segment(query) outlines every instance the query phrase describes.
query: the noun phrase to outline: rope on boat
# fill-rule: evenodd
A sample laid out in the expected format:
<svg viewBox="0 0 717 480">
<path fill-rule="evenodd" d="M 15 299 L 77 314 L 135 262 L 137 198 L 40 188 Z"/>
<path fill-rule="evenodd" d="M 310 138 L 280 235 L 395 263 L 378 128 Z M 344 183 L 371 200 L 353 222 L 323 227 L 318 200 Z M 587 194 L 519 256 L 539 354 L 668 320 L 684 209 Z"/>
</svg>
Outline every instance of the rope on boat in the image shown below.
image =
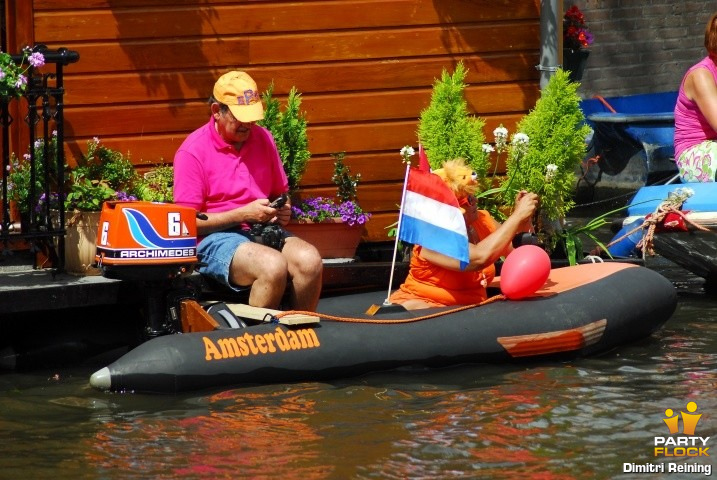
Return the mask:
<svg viewBox="0 0 717 480">
<path fill-rule="evenodd" d="M 353 323 L 390 324 L 397 324 L 417 322 L 450 314 L 474 308 L 499 301 L 503 301 L 507 299 L 504 295 L 500 294 L 491 297 L 482 302 L 475 304 L 461 306 L 444 311 L 434 313 L 413 318 L 403 319 L 373 319 L 337 316 L 309 311 L 293 310 L 278 313 L 274 316 L 278 319 L 286 315 L 297 314 L 317 316 L 324 319 L 340 322 Z"/>
<path fill-rule="evenodd" d="M 660 203 L 654 212 L 646 217 L 641 225 L 635 227 L 618 238 L 614 239 L 606 246 L 607 248 L 623 240 L 639 230 L 646 230 L 641 240 L 637 243 L 636 248 L 642 250 L 643 260 L 646 255 L 654 256 L 654 234 L 658 225 L 662 223 L 668 214 L 673 213 L 681 218 L 688 224 L 701 231 L 710 231 L 710 229 L 703 226 L 687 217 L 685 213 L 680 210 L 684 200 L 679 198 L 673 199 L 670 198 Z"/>
<path fill-rule="evenodd" d="M 612 113 L 617 113 L 617 111 L 609 104 L 605 98 L 599 95 L 594 95 L 593 98 L 597 99 L 601 103 Z"/>
<path fill-rule="evenodd" d="M 643 237 L 636 247 L 642 250 L 644 259 L 646 254 L 653 256 L 655 255 L 653 243 L 655 230 L 658 224 L 663 221 L 667 214 L 673 213 L 681 217 L 686 223 L 691 225 L 695 228 L 702 231 L 711 231 L 695 222 L 688 219 L 684 213 L 680 210 L 681 204 L 676 206 L 675 204 L 665 201 L 660 204 L 652 215 L 643 222 L 643 225 L 647 225 L 647 230 Z"/>
</svg>

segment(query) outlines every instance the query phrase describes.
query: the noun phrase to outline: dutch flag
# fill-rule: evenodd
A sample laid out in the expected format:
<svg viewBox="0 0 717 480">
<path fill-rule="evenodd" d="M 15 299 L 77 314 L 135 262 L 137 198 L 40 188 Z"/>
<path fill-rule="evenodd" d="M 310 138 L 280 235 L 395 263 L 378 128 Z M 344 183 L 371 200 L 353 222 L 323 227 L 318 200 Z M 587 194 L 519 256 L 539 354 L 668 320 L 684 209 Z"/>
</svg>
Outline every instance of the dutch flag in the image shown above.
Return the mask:
<svg viewBox="0 0 717 480">
<path fill-rule="evenodd" d="M 468 236 L 462 211 L 454 194 L 441 178 L 435 174 L 410 167 L 407 178 L 405 195 L 401 207 L 401 212 L 399 224 L 399 240 L 415 244 L 459 260 L 461 269 L 465 268 L 469 262 L 469 248 Z"/>
</svg>

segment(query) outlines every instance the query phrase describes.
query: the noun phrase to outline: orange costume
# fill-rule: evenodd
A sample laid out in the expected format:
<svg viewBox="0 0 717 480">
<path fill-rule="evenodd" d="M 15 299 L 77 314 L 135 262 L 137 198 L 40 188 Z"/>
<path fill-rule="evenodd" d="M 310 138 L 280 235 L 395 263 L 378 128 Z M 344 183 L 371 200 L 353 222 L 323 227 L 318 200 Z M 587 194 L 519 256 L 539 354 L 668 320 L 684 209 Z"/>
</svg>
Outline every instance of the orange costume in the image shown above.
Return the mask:
<svg viewBox="0 0 717 480">
<path fill-rule="evenodd" d="M 490 265 L 482 270 L 472 271 L 454 271 L 432 264 L 420 256 L 422 246 L 414 246 L 407 279 L 389 298 L 392 303 L 400 304 L 410 299 L 418 299 L 435 306 L 464 305 L 479 303 L 487 299 L 486 287 L 493 279 L 495 275 L 495 265 Z M 495 223 L 489 213 L 480 209 L 477 213 L 478 218 L 467 228 L 474 230 L 478 238 L 475 243 L 491 234 L 496 228 Z"/>
</svg>

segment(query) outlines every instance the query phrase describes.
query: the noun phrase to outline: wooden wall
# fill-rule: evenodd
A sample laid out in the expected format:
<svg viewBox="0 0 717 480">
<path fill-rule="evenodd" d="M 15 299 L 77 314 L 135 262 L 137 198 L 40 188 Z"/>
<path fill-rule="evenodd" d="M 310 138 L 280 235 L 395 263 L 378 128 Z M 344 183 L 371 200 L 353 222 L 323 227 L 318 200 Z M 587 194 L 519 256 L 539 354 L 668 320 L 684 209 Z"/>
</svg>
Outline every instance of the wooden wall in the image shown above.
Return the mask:
<svg viewBox="0 0 717 480">
<path fill-rule="evenodd" d="M 66 132 L 70 159 L 84 149 L 87 140 L 98 136 L 104 144 L 129 153 L 137 166 L 170 161 L 185 136 L 208 119 L 206 100 L 217 77 L 231 68 L 249 71 L 263 90 L 273 80 L 276 94 L 282 98 L 293 85 L 302 93 L 309 126 L 309 145 L 313 156 L 302 182 L 304 194 L 333 194 L 331 153 L 345 151 L 352 173 L 362 173 L 358 198 L 365 209 L 374 213 L 364 238 L 370 241 L 387 240 L 385 227 L 395 221 L 404 169 L 398 150 L 406 144 L 416 145 L 417 118 L 429 102 L 432 85 L 443 69 L 451 71 L 459 60 L 469 68 L 467 98 L 471 109 L 487 120 L 486 138 L 492 140 L 492 130 L 501 122 L 511 130 L 517 120 L 533 106 L 539 94 L 539 0 L 241 0 L 8 0 L 10 22 L 15 18 L 17 45 L 43 43 L 52 48 L 64 47 L 80 52 L 80 61 L 65 68 Z"/>
</svg>

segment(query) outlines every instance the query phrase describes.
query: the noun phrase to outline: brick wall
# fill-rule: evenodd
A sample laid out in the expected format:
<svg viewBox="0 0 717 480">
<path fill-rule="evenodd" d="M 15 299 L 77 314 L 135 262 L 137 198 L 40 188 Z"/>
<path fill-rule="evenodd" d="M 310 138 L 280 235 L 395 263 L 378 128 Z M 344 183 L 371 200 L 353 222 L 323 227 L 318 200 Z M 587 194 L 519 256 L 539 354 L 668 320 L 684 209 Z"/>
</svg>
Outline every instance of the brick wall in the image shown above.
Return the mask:
<svg viewBox="0 0 717 480">
<path fill-rule="evenodd" d="M 687 68 L 707 55 L 703 46 L 705 26 L 711 14 L 717 11 L 716 2 L 701 0 L 652 0 L 648 2 L 639 2 L 632 0 L 585 0 L 579 1 L 565 0 L 564 5 L 565 10 L 575 3 L 583 11 L 588 26 L 595 38 L 582 80 L 579 92 L 584 99 L 598 94 L 605 97 L 676 90 Z"/>
</svg>

